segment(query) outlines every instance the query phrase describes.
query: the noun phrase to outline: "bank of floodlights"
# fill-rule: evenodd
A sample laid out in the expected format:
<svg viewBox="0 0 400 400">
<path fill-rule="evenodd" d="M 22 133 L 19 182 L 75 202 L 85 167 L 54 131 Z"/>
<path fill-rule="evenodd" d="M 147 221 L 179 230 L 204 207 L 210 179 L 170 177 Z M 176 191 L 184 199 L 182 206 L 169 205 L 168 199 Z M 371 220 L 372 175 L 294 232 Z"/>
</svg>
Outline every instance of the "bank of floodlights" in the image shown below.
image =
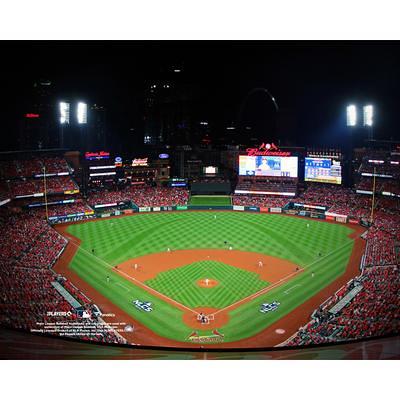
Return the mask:
<svg viewBox="0 0 400 400">
<path fill-rule="evenodd" d="M 366 126 L 372 126 L 373 124 L 373 106 L 371 105 L 365 105 L 363 108 L 363 125 Z"/>
<path fill-rule="evenodd" d="M 66 102 L 60 102 L 59 105 L 59 110 L 60 122 L 62 125 L 65 124 L 69 124 L 70 122 L 70 104 Z"/>
<path fill-rule="evenodd" d="M 70 116 L 71 104 L 67 102 L 60 102 L 59 105 L 59 120 L 61 125 L 70 124 Z M 87 124 L 87 113 L 88 107 L 86 103 L 82 102 L 78 102 L 75 109 L 75 114 L 76 120 L 79 125 L 83 124 Z"/>
<path fill-rule="evenodd" d="M 374 110 L 372 105 L 368 104 L 370 105 L 364 105 L 363 108 L 363 126 L 368 127 L 372 127 L 373 123 Z M 358 122 L 357 123 L 358 118 L 357 117 L 358 113 L 357 106 L 352 104 L 352 105 L 347 106 L 347 116 L 346 120 L 347 122 L 347 126 L 357 126 Z"/>
<path fill-rule="evenodd" d="M 87 122 L 87 104 L 82 102 L 79 102 L 77 105 L 77 118 L 78 124 L 86 124 Z"/>
</svg>

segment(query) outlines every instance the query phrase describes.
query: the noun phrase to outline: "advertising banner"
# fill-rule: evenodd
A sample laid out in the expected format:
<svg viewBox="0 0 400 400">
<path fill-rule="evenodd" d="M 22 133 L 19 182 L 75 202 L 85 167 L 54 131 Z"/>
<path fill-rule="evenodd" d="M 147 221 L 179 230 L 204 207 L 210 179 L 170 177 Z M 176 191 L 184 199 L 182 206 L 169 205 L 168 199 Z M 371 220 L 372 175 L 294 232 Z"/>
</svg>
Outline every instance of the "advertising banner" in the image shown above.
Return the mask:
<svg viewBox="0 0 400 400">
<path fill-rule="evenodd" d="M 64 191 L 64 194 L 75 194 L 79 193 L 79 190 L 77 189 L 75 190 L 70 190 Z"/>
<path fill-rule="evenodd" d="M 352 224 L 357 224 L 360 222 L 357 220 L 353 219 L 349 219 L 349 223 Z"/>
<path fill-rule="evenodd" d="M 329 220 L 330 220 L 334 221 L 335 219 L 336 218 L 330 215 L 326 215 L 326 219 Z"/>
<path fill-rule="evenodd" d="M 285 213 L 292 215 L 298 215 L 298 211 L 297 210 L 293 210 L 289 209 L 290 210 L 286 210 Z"/>
<path fill-rule="evenodd" d="M 347 217 L 339 216 L 341 217 L 336 217 L 336 221 L 342 223 L 346 223 L 347 219 Z"/>
<path fill-rule="evenodd" d="M 263 212 L 268 213 L 269 212 L 269 208 L 267 207 L 260 207 L 260 212 Z"/>
<path fill-rule="evenodd" d="M 149 207 L 139 207 L 139 212 L 150 212 L 151 210 L 151 208 Z"/>
<path fill-rule="evenodd" d="M 283 210 L 279 207 L 270 207 L 270 212 L 273 213 L 281 213 L 282 211 Z"/>
<path fill-rule="evenodd" d="M 233 208 L 233 210 L 238 211 L 244 211 L 244 206 L 234 205 Z"/>
<path fill-rule="evenodd" d="M 105 204 L 99 204 L 94 206 L 94 208 L 99 208 L 110 207 L 117 206 L 117 203 L 109 203 Z"/>
<path fill-rule="evenodd" d="M 186 206 L 177 206 L 176 209 L 179 210 L 186 210 L 189 208 Z"/>
<path fill-rule="evenodd" d="M 153 207 L 153 211 L 156 212 L 162 211 L 161 210 L 161 208 L 159 207 Z"/>
<path fill-rule="evenodd" d="M 245 207 L 245 210 L 248 211 L 253 211 L 257 212 L 259 211 L 259 207 L 255 207 L 251 206 L 252 207 Z"/>
</svg>

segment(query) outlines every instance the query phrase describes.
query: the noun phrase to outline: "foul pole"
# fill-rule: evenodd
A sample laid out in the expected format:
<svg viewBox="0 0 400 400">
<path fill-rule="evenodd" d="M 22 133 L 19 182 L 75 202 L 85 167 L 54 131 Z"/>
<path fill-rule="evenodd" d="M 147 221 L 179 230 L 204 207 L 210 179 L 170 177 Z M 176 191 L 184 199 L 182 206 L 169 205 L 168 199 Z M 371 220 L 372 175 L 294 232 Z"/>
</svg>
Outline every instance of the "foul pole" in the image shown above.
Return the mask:
<svg viewBox="0 0 400 400">
<path fill-rule="evenodd" d="M 373 222 L 374 212 L 375 200 L 375 196 L 376 178 L 376 167 L 374 167 L 373 182 L 373 186 L 372 197 L 371 212 L 370 219 L 371 225 Z"/>
<path fill-rule="evenodd" d="M 46 221 L 48 221 L 48 211 L 47 198 L 47 194 L 46 177 L 46 169 L 47 168 L 43 167 L 43 173 L 44 187 L 44 191 L 45 207 L 46 217 Z"/>
</svg>

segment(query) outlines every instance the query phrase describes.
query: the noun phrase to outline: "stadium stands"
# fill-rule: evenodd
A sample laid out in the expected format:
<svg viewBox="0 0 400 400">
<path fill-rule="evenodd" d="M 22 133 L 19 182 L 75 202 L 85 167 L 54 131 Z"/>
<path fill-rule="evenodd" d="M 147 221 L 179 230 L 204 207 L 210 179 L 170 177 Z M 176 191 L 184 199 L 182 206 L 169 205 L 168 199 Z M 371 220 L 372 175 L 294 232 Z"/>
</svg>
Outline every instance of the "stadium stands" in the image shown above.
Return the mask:
<svg viewBox="0 0 400 400">
<path fill-rule="evenodd" d="M 44 193 L 44 181 L 40 177 L 35 179 L 29 179 L 13 180 L 8 182 L 8 186 L 9 192 L 12 197 L 21 196 L 32 195 L 36 193 Z M 78 186 L 72 179 L 69 175 L 67 176 L 60 176 L 50 177 L 46 179 L 46 189 L 48 194 L 59 193 L 63 193 L 66 191 L 78 190 Z"/>
<path fill-rule="evenodd" d="M 138 207 L 153 206 L 163 206 L 186 205 L 189 198 L 189 193 L 186 189 L 178 188 L 161 188 L 145 186 L 147 187 L 137 187 L 133 186 L 119 191 L 111 191 L 91 192 L 88 198 L 88 203 L 92 205 L 101 204 L 109 204 L 132 200 Z"/>
<path fill-rule="evenodd" d="M 95 318 L 92 314 L 90 319 L 79 319 L 77 312 L 54 288 L 52 284 L 55 280 L 61 281 L 66 288 L 80 303 L 83 309 L 91 310 L 90 300 L 70 284 L 66 279 L 56 275 L 50 268 L 55 262 L 66 245 L 66 240 L 48 225 L 42 218 L 24 213 L 16 214 L 4 206 L 0 211 L 0 225 L 7 229 L 0 242 L 0 256 L 2 260 L 0 267 L 0 324 L 9 327 L 35 331 L 41 331 L 45 324 L 59 322 L 58 318 L 52 312 L 63 313 L 63 321 L 78 321 L 83 324 L 90 325 Z M 93 335 L 82 337 L 71 331 L 67 336 L 72 337 L 77 337 L 94 341 L 104 341 L 112 343 L 125 343 L 124 339 L 111 330 L 103 327 Z"/>
<path fill-rule="evenodd" d="M 286 345 L 290 346 L 316 344 L 384 335 L 387 334 L 400 333 L 400 298 L 399 294 L 400 288 L 400 275 L 398 266 L 367 268 L 362 275 L 343 290 L 337 293 L 323 308 L 321 307 L 315 312 L 314 317 L 306 326 L 300 329 L 297 333 Z M 339 313 L 331 313 L 332 306 L 345 296 L 355 285 L 363 285 L 361 290 Z"/>
<path fill-rule="evenodd" d="M 233 205 L 249 206 L 262 207 L 284 207 L 291 199 L 287 197 L 272 196 L 264 195 L 254 195 L 236 194 L 232 196 L 232 201 Z"/>
<path fill-rule="evenodd" d="M 239 191 L 256 192 L 261 192 L 284 193 L 297 193 L 297 184 L 291 180 L 287 181 L 283 180 L 279 181 L 275 181 L 271 180 L 271 181 L 266 180 L 262 181 L 248 181 L 244 180 L 239 182 L 236 187 L 235 192 Z"/>
<path fill-rule="evenodd" d="M 57 173 L 66 173 L 70 171 L 70 169 L 65 159 L 60 157 L 39 157 L 41 158 L 24 159 L 20 160 L 0 161 L 0 179 L 21 178 L 30 178 L 35 175 L 43 173 L 43 168 L 46 168 L 46 174 Z"/>
</svg>

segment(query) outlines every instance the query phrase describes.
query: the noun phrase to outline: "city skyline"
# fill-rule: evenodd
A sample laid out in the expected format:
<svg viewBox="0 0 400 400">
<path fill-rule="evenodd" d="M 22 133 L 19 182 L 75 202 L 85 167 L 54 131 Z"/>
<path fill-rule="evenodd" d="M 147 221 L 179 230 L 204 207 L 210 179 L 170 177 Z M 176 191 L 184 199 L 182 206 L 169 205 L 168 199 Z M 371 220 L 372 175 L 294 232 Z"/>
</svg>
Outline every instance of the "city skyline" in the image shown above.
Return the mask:
<svg viewBox="0 0 400 400">
<path fill-rule="evenodd" d="M 375 105 L 376 114 L 374 130 L 377 139 L 399 139 L 396 114 L 396 92 L 399 87 L 395 64 L 399 51 L 398 45 L 387 42 L 191 42 L 16 42 L 2 42 L 2 49 L 7 61 L 4 66 L 3 87 L 8 104 L 1 109 L 5 139 L 2 146 L 3 150 L 18 150 L 17 139 L 25 113 L 32 113 L 32 88 L 41 78 L 52 83 L 52 106 L 56 109 L 58 101 L 67 100 L 74 102 L 83 101 L 91 105 L 96 104 L 106 109 L 107 145 L 117 151 L 126 146 L 137 148 L 144 146 L 144 137 L 150 136 L 146 105 L 150 86 L 158 84 L 169 85 L 168 91 L 179 90 L 177 110 L 183 104 L 190 103 L 182 113 L 167 107 L 160 112 L 176 116 L 168 119 L 169 129 L 153 123 L 154 133 L 171 131 L 179 140 L 197 142 L 207 133 L 212 143 L 246 141 L 253 137 L 294 145 L 332 145 L 340 143 L 346 134 L 346 106 L 353 103 L 362 104 L 367 102 Z M 279 105 L 278 113 L 271 98 Z M 56 127 L 50 133 L 54 139 Z M 29 59 L 29 69 L 24 65 Z M 266 89 L 268 96 L 259 89 Z M 209 124 L 199 126 L 201 121 Z M 89 109 L 88 122 L 91 118 Z"/>
</svg>

